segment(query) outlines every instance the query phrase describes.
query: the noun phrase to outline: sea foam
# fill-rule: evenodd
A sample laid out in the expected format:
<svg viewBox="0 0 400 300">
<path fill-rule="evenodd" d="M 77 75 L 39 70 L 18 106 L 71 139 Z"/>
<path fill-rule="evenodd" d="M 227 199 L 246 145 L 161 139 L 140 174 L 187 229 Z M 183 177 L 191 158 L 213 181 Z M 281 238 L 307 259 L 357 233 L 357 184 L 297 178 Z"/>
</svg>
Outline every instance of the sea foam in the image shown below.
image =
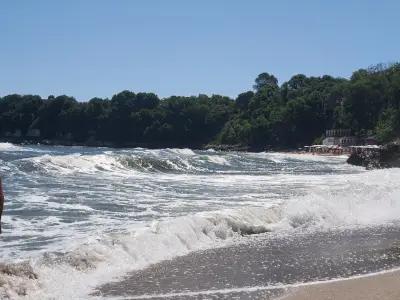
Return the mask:
<svg viewBox="0 0 400 300">
<path fill-rule="evenodd" d="M 143 149 L 108 150 L 79 148 L 77 153 L 70 149 L 58 148 L 57 152 L 39 152 L 1 162 L 6 176 L 7 214 L 3 216 L 4 230 L 2 241 L 3 265 L 0 269 L 0 298 L 21 299 L 65 299 L 86 299 L 96 286 L 119 278 L 130 271 L 144 268 L 154 263 L 204 249 L 226 246 L 244 241 L 243 237 L 255 234 L 292 234 L 337 228 L 379 225 L 398 221 L 400 206 L 400 169 L 367 171 L 346 165 L 343 157 L 320 157 L 295 154 L 251 153 L 230 153 L 176 149 L 147 150 Z"/>
<path fill-rule="evenodd" d="M 224 246 L 240 241 L 241 236 L 246 235 L 274 232 L 289 233 L 299 231 L 328 230 L 339 227 L 366 226 L 397 222 L 400 211 L 400 188 L 397 183 L 400 176 L 400 170 L 379 170 L 366 173 L 358 177 L 352 177 L 343 183 L 342 189 L 331 193 L 327 190 L 316 188 L 313 192 L 301 197 L 291 199 L 280 205 L 234 209 L 200 213 L 152 222 L 143 228 L 134 228 L 128 233 L 95 236 L 86 241 L 76 240 L 63 252 L 47 253 L 37 259 L 17 265 L 10 264 L 5 268 L 12 271 L 3 272 L 1 276 L 2 284 L 0 294 L 3 298 L 17 298 L 44 299 L 63 295 L 68 299 L 84 299 L 96 285 L 114 280 L 129 271 L 142 268 L 159 261 L 169 259 L 198 250 Z"/>
</svg>

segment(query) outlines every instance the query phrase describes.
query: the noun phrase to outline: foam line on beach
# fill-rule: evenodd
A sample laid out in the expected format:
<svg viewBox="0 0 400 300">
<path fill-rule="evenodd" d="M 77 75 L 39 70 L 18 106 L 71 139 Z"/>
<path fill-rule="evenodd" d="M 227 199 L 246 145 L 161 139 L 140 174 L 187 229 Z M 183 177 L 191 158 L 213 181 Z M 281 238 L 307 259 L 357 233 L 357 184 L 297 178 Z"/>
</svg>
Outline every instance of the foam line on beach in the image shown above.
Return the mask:
<svg viewBox="0 0 400 300">
<path fill-rule="evenodd" d="M 304 282 L 297 283 L 291 284 L 282 284 L 266 286 L 251 286 L 236 288 L 221 289 L 211 290 L 193 291 L 189 292 L 169 293 L 161 294 L 149 294 L 134 296 L 112 297 L 108 297 L 108 299 L 116 300 L 139 299 L 169 298 L 178 297 L 189 297 L 205 295 L 226 294 L 236 293 L 241 292 L 247 292 L 249 293 L 262 290 L 286 290 L 294 288 L 299 288 L 303 287 L 319 285 L 324 284 L 329 284 L 337 282 L 341 282 L 360 279 L 398 272 L 400 272 L 400 268 L 395 268 L 393 269 L 387 270 L 365 274 L 357 275 L 344 278 L 343 277 L 334 279 L 320 281 Z M 284 299 L 285 295 L 284 297 L 278 299 Z"/>
</svg>

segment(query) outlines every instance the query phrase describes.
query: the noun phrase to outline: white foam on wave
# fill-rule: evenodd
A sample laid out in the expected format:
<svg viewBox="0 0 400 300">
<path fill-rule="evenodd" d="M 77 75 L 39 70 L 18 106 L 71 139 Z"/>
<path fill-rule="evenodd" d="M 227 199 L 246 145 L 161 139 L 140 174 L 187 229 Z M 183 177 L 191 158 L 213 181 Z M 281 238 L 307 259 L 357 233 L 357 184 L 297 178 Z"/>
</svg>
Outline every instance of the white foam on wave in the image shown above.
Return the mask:
<svg viewBox="0 0 400 300">
<path fill-rule="evenodd" d="M 155 222 L 150 226 L 135 230 L 128 234 L 94 236 L 87 242 L 76 240 L 74 245 L 69 245 L 70 250 L 61 255 L 49 254 L 31 261 L 25 268 L 31 268 L 38 278 L 27 278 L 18 282 L 17 287 L 9 281 L 8 275 L 1 275 L 5 284 L 0 287 L 0 297 L 26 298 L 18 293 L 22 290 L 26 291 L 28 299 L 47 299 L 61 295 L 66 299 L 84 299 L 99 284 L 111 281 L 118 275 L 122 275 L 129 271 L 142 268 L 152 263 L 182 255 L 197 250 L 217 247 L 225 244 L 242 234 L 257 233 L 268 231 L 268 225 L 276 222 L 278 217 L 273 210 L 267 215 L 254 208 L 244 210 L 242 214 L 238 211 L 230 211 L 208 214 L 193 215 Z"/>
<path fill-rule="evenodd" d="M 48 201 L 47 204 L 48 207 L 52 209 L 70 210 L 87 211 L 94 211 L 94 209 L 86 205 L 79 204 L 75 203 L 74 204 L 62 203 Z"/>
<path fill-rule="evenodd" d="M 20 146 L 15 145 L 11 143 L 5 142 L 7 143 L 0 143 L 0 151 L 6 151 L 4 152 L 13 151 L 24 151 L 24 148 Z"/>
<path fill-rule="evenodd" d="M 113 176 L 132 176 L 136 172 L 151 172 L 166 173 L 170 172 L 181 173 L 210 173 L 220 172 L 220 166 L 225 167 L 223 171 L 226 172 L 226 167 L 229 167 L 229 172 L 242 172 L 236 168 L 248 168 L 248 172 L 260 172 L 268 171 L 269 166 L 260 169 L 260 166 L 267 166 L 256 159 L 273 161 L 278 164 L 283 164 L 282 168 L 286 168 L 285 164 L 291 163 L 295 160 L 299 166 L 290 166 L 293 170 L 297 168 L 301 171 L 302 168 L 307 168 L 306 166 L 301 166 L 302 162 L 323 162 L 322 166 L 332 169 L 342 169 L 349 170 L 352 168 L 345 164 L 346 156 L 315 156 L 304 154 L 278 153 L 248 153 L 243 157 L 236 154 L 227 154 L 217 153 L 213 154 L 197 153 L 189 149 L 173 149 L 147 150 L 133 149 L 135 150 L 113 151 L 108 151 L 98 154 L 82 154 L 78 153 L 63 155 L 54 155 L 47 154 L 29 158 L 22 159 L 21 162 L 28 162 L 32 163 L 34 167 L 52 174 L 65 175 L 70 175 L 76 173 L 82 173 L 93 174 L 97 172 L 102 172 L 107 173 Z M 315 168 L 314 164 L 308 167 Z"/>
<path fill-rule="evenodd" d="M 33 145 L 25 146 L 27 145 L 18 145 L 6 142 L 4 143 L 0 143 L 0 153 L 1 151 L 6 152 L 29 152 L 44 153 L 49 152 L 49 149 L 40 149 L 40 148 Z"/>
<path fill-rule="evenodd" d="M 377 225 L 400 220 L 400 185 L 398 184 L 400 179 L 400 169 L 393 169 L 389 170 L 378 170 L 367 172 L 357 176 L 348 176 L 352 179 L 342 182 L 342 188 L 332 193 L 327 189 L 320 188 L 309 194 L 301 198 L 287 201 L 282 208 L 285 213 L 287 224 L 293 227 L 302 226 L 310 226 L 310 224 L 327 229 L 340 226 L 366 226 Z"/>
<path fill-rule="evenodd" d="M 86 299 L 95 286 L 108 282 L 129 271 L 142 268 L 159 261 L 186 254 L 193 251 L 221 246 L 238 240 L 244 234 L 253 234 L 271 231 L 287 231 L 325 229 L 343 226 L 366 226 L 396 221 L 400 215 L 399 190 L 400 171 L 395 169 L 373 171 L 355 175 L 323 175 L 285 174 L 254 177 L 244 171 L 238 175 L 188 176 L 187 171 L 183 175 L 169 174 L 157 174 L 157 180 L 183 185 L 192 181 L 219 190 L 234 186 L 242 187 L 249 186 L 253 187 L 246 196 L 251 200 L 254 198 L 253 206 L 238 209 L 246 200 L 242 194 L 237 197 L 237 203 L 226 201 L 223 205 L 235 205 L 236 209 L 200 213 L 158 221 L 153 223 L 129 224 L 131 220 L 127 219 L 125 233 L 113 234 L 105 234 L 103 229 L 90 232 L 89 241 L 86 234 L 77 234 L 79 224 L 56 227 L 46 226 L 61 221 L 56 218 L 46 218 L 38 229 L 47 229 L 50 236 L 58 232 L 72 237 L 63 240 L 61 247 L 50 249 L 47 254 L 32 259 L 21 268 L 28 271 L 29 267 L 39 277 L 27 276 L 30 272 L 0 273 L 0 298 L 54 299 L 62 296 L 66 299 Z M 112 176 L 138 174 L 121 162 L 121 156 L 125 155 L 130 159 L 151 159 L 145 163 L 159 165 L 161 163 L 172 164 L 172 169 L 181 170 L 198 170 L 197 154 L 191 150 L 183 149 L 145 150 L 136 149 L 135 151 L 119 152 L 115 151 L 92 155 L 72 154 L 55 156 L 45 155 L 24 159 L 54 175 L 72 175 L 76 173 L 93 173 L 105 171 Z M 284 186 L 289 183 L 310 187 L 307 196 L 292 198 L 281 204 L 272 205 L 266 193 L 266 186 Z M 41 208 L 52 204 L 51 210 L 90 210 L 90 207 L 65 203 L 48 202 L 47 196 L 43 195 L 32 199 L 32 206 Z M 248 155 L 268 159 L 272 157 L 284 161 L 293 158 L 291 154 L 275 154 L 261 153 Z M 122 232 L 121 227 L 112 225 L 112 218 L 105 214 L 103 218 L 96 216 L 96 225 L 115 228 Z M 225 157 L 234 163 L 232 156 L 219 156 L 209 153 L 208 157 L 218 157 L 214 164 L 224 164 Z M 205 206 L 210 207 L 210 202 L 200 198 L 198 207 Z M 28 223 L 15 226 L 22 228 L 30 228 L 32 224 Z M 311 156 L 311 158 L 328 160 L 331 158 Z M 192 205 L 196 199 L 190 197 L 187 203 Z M 22 234 L 34 234 L 33 230 L 25 230 Z M 348 167 L 341 163 L 345 160 L 339 157 L 338 165 Z M 11 223 L 10 216 L 6 216 L 5 223 Z M 184 201 L 171 201 L 173 206 Z M 300 155 L 298 159 L 307 160 L 304 155 Z M 153 188 L 145 193 L 154 193 Z M 260 202 L 259 199 L 265 199 L 265 203 Z M 170 215 L 177 214 L 175 209 Z M 224 198 L 219 196 L 218 201 Z"/>
<path fill-rule="evenodd" d="M 135 170 L 142 171 L 163 171 L 172 170 L 184 172 L 190 172 L 205 171 L 205 169 L 194 165 L 190 160 L 195 154 L 191 149 L 168 149 L 166 150 L 147 150 L 144 152 L 124 152 L 118 153 L 111 151 L 107 151 L 101 154 L 96 154 L 88 155 L 77 153 L 65 155 L 51 155 L 47 154 L 29 158 L 22 159 L 21 161 L 29 162 L 33 163 L 35 167 L 50 173 L 55 174 L 70 175 L 76 173 L 82 173 L 93 174 L 97 172 L 108 172 L 114 176 L 119 175 L 125 176 L 133 174 Z"/>
<path fill-rule="evenodd" d="M 270 152 L 264 152 L 262 153 L 256 154 L 254 155 L 262 156 L 271 160 L 275 162 L 280 163 L 289 160 L 309 161 L 312 162 L 332 162 L 341 163 L 345 162 L 348 157 L 347 155 L 315 155 L 307 153 L 292 153 Z"/>
<path fill-rule="evenodd" d="M 62 155 L 48 155 L 48 154 L 31 158 L 27 158 L 22 160 L 34 162 L 32 163 L 42 169 L 52 173 L 62 174 L 66 175 L 81 172 L 82 173 L 94 173 L 100 171 L 111 171 L 115 172 L 124 169 L 124 167 L 114 156 L 106 154 L 88 155 L 84 155 L 77 153 L 78 154 Z"/>
<path fill-rule="evenodd" d="M 245 234 L 254 234 L 272 231 L 288 233 L 299 230 L 318 230 L 331 229 L 336 227 L 369 226 L 399 221 L 400 209 L 400 188 L 398 184 L 400 176 L 400 169 L 369 171 L 356 176 L 350 176 L 342 181 L 342 189 L 331 190 L 317 187 L 306 196 L 294 198 L 280 205 L 273 205 L 262 207 L 251 207 L 196 214 L 154 222 L 146 227 L 134 228 L 127 234 L 93 235 L 89 241 L 76 240 L 69 242 L 66 252 L 60 255 L 50 254 L 30 262 L 34 272 L 38 275 L 38 279 L 32 278 L 16 281 L 12 284 L 3 278 L 7 283 L 0 288 L 0 295 L 4 297 L 10 294 L 14 297 L 20 288 L 26 289 L 30 299 L 46 299 L 62 295 L 67 299 L 85 299 L 95 286 L 111 281 L 131 270 L 142 268 L 156 262 L 186 254 L 193 251 L 226 245 L 235 241 Z"/>
<path fill-rule="evenodd" d="M 174 153 L 174 154 L 190 156 L 196 155 L 194 151 L 190 149 L 186 148 L 171 148 L 173 149 L 168 149 L 168 151 Z"/>
<path fill-rule="evenodd" d="M 218 165 L 222 165 L 229 166 L 231 165 L 229 161 L 225 158 L 221 156 L 217 155 L 207 155 L 205 157 L 207 161 Z"/>
</svg>

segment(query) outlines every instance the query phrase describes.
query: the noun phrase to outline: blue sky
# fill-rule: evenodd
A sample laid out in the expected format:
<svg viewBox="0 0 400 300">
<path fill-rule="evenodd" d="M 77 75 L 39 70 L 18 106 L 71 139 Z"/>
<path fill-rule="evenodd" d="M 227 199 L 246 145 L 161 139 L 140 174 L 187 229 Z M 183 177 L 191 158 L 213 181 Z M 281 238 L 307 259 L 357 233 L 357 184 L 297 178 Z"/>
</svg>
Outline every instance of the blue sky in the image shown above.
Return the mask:
<svg viewBox="0 0 400 300">
<path fill-rule="evenodd" d="M 211 0 L 194 1 L 184 0 L 103 1 L 99 0 L 38 1 L 18 1 L 6 0 L 0 2 L 0 96 L 11 93 L 36 94 L 43 96 L 65 94 L 74 96 L 79 100 L 87 100 L 93 97 L 110 97 L 115 93 L 125 89 L 154 92 L 163 97 L 172 95 L 221 94 L 234 97 L 239 93 L 250 89 L 256 76 L 262 72 L 272 73 L 282 82 L 299 73 L 316 76 L 327 74 L 335 76 L 349 77 L 354 70 L 381 62 L 400 61 L 400 0 L 360 1 L 323 1 Z"/>
</svg>

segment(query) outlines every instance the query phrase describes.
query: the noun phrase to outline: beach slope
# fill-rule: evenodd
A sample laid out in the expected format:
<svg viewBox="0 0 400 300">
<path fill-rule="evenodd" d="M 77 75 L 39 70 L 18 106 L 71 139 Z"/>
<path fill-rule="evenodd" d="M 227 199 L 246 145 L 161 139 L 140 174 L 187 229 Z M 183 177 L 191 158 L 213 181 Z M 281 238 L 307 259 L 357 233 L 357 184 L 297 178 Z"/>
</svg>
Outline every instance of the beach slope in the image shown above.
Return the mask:
<svg viewBox="0 0 400 300">
<path fill-rule="evenodd" d="M 400 299 L 400 271 L 396 271 L 388 272 L 367 276 L 343 280 L 307 285 L 290 289 L 286 295 L 280 298 L 280 300 L 337 300 L 353 300 L 357 299 L 370 300 L 396 300 Z"/>
</svg>

